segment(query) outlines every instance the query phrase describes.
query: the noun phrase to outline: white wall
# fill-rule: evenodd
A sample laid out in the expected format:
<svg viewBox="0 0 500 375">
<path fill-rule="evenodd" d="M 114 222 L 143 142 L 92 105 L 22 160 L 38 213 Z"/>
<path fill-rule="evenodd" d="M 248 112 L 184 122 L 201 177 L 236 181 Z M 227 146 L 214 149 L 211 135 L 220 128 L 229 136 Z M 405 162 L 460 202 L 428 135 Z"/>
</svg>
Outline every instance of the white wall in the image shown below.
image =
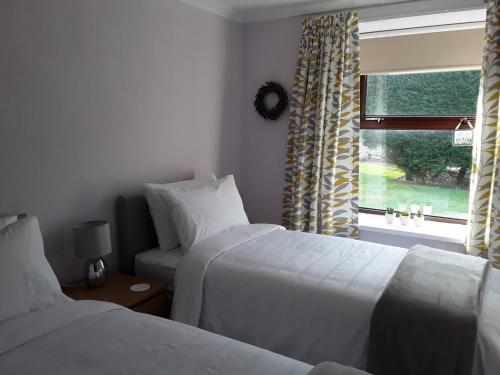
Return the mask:
<svg viewBox="0 0 500 375">
<path fill-rule="evenodd" d="M 281 223 L 282 190 L 284 178 L 284 169 L 287 132 L 288 111 L 276 122 L 267 122 L 258 115 L 253 107 L 253 100 L 260 86 L 270 79 L 282 84 L 290 94 L 297 59 L 301 28 L 301 18 L 296 17 L 269 22 L 261 22 L 244 25 L 243 40 L 243 69 L 244 73 L 243 100 L 243 108 L 242 179 L 241 189 L 246 209 L 251 220 L 258 222 Z"/>
<path fill-rule="evenodd" d="M 75 259 L 73 250 L 72 225 L 84 220 L 100 218 L 110 220 L 114 231 L 114 203 L 118 194 L 138 192 L 141 183 L 148 181 L 164 181 L 192 177 L 194 173 L 238 173 L 240 165 L 241 113 L 241 26 L 236 23 L 177 1 L 151 0 L 1 0 L 0 5 L 0 187 L 0 213 L 28 212 L 39 217 L 44 236 L 47 257 L 62 281 L 80 278 L 83 261 Z M 108 261 L 115 268 L 117 246 Z"/>
</svg>

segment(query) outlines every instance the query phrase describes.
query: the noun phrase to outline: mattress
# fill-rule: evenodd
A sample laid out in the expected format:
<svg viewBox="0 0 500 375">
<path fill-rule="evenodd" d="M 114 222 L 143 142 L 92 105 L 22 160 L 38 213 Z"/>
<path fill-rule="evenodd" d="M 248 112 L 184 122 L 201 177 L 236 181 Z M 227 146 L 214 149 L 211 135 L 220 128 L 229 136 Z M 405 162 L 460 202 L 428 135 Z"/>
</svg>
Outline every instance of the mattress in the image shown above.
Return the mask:
<svg viewBox="0 0 500 375">
<path fill-rule="evenodd" d="M 175 276 L 176 269 L 179 262 L 183 256 L 182 249 L 180 246 L 176 248 L 168 251 L 162 251 L 159 247 L 142 252 L 135 255 L 135 271 L 136 275 L 149 278 L 168 282 L 169 287 L 173 288 L 173 284 Z"/>
</svg>

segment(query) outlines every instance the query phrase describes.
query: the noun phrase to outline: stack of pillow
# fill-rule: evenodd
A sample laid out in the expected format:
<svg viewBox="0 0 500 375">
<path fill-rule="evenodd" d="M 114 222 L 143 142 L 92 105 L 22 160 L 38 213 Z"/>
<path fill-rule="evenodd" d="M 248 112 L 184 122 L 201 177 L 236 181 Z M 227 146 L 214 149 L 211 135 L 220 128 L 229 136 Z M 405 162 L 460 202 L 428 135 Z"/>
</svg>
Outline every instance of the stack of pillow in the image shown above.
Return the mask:
<svg viewBox="0 0 500 375">
<path fill-rule="evenodd" d="M 200 180 L 193 180 L 162 184 L 156 184 L 148 183 L 144 185 L 144 190 L 157 235 L 161 250 L 171 250 L 181 245 L 184 253 L 188 251 L 198 243 L 209 237 L 238 226 L 249 224 L 240 195 L 237 189 L 233 174 L 217 180 L 213 178 Z"/>
</svg>

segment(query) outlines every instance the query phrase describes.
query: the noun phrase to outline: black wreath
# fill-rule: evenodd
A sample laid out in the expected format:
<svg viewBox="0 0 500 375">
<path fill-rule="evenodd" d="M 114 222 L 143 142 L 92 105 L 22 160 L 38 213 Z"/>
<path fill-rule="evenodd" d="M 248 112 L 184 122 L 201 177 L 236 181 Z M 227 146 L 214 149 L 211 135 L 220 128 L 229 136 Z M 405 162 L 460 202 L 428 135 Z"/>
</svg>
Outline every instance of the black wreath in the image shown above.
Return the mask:
<svg viewBox="0 0 500 375">
<path fill-rule="evenodd" d="M 256 110 L 260 116 L 267 120 L 276 121 L 282 114 L 288 106 L 288 95 L 285 89 L 279 84 L 273 81 L 269 81 L 259 89 L 254 102 L 254 106 Z M 268 108 L 265 103 L 265 99 L 268 95 L 273 93 L 278 96 L 278 101 L 276 105 L 272 108 Z"/>
</svg>

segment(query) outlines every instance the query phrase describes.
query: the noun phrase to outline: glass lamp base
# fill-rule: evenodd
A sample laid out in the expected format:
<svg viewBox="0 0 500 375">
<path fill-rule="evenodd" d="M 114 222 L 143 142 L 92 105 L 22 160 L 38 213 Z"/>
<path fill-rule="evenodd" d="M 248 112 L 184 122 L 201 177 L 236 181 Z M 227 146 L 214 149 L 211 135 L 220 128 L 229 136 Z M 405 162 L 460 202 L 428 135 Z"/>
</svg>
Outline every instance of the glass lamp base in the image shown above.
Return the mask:
<svg viewBox="0 0 500 375">
<path fill-rule="evenodd" d="M 103 258 L 100 257 L 96 259 L 87 259 L 84 266 L 84 279 L 86 283 L 89 288 L 99 287 L 104 285 L 106 281 L 108 272 L 108 268 Z"/>
</svg>

